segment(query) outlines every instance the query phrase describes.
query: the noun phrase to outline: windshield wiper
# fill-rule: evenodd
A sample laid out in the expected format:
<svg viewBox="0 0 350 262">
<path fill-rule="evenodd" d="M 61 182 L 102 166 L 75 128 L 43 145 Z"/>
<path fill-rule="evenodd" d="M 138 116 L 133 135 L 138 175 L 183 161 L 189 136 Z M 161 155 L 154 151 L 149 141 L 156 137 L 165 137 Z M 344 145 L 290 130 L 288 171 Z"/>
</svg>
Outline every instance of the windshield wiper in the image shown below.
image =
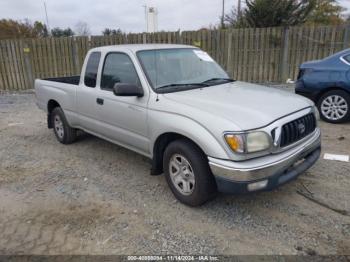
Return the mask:
<svg viewBox="0 0 350 262">
<path fill-rule="evenodd" d="M 212 78 L 207 80 L 203 82 L 202 83 L 204 84 L 216 81 L 230 82 L 234 82 L 236 80 L 229 78 Z"/>
<path fill-rule="evenodd" d="M 156 88 L 159 89 L 167 88 L 176 87 L 180 87 L 184 86 L 182 87 L 193 86 L 204 87 L 208 87 L 209 85 L 203 82 L 204 83 L 187 83 L 179 84 L 181 83 L 177 84 L 170 84 L 158 87 Z"/>
</svg>

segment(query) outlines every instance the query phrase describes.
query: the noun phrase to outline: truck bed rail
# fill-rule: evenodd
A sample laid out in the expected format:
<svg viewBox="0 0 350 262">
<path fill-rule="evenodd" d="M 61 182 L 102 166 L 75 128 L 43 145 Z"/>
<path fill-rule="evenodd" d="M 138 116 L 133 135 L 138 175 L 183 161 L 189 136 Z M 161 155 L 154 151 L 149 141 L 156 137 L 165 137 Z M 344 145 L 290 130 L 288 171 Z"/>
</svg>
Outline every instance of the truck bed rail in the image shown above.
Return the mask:
<svg viewBox="0 0 350 262">
<path fill-rule="evenodd" d="M 53 78 L 47 78 L 42 80 L 51 81 L 63 83 L 77 85 L 79 85 L 80 77 L 80 75 L 76 75 L 78 76 L 61 77 Z"/>
</svg>

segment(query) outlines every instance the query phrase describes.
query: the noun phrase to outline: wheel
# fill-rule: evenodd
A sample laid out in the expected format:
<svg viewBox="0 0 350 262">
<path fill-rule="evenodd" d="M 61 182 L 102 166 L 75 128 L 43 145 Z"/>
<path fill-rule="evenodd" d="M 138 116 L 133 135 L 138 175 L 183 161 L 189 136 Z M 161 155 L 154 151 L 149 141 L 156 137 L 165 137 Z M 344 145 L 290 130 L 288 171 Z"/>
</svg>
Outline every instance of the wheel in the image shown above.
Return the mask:
<svg viewBox="0 0 350 262">
<path fill-rule="evenodd" d="M 320 113 L 321 119 L 327 122 L 332 123 L 342 123 L 348 121 L 350 118 L 350 108 L 349 110 L 350 102 L 350 95 L 344 91 L 340 90 L 333 90 L 335 91 L 330 91 L 325 94 L 319 99 L 318 104 L 318 108 Z"/>
<path fill-rule="evenodd" d="M 206 156 L 202 152 L 196 145 L 189 141 L 184 139 L 180 139 L 170 143 L 164 153 L 163 164 L 166 180 L 175 197 L 181 202 L 190 206 L 198 206 L 203 204 L 209 200 L 215 197 L 217 191 L 215 179 L 211 172 Z"/>
<path fill-rule="evenodd" d="M 56 137 L 59 142 L 63 144 L 69 144 L 73 143 L 76 139 L 77 133 L 76 129 L 70 127 L 66 119 L 63 110 L 59 107 L 57 107 L 52 111 L 51 116 L 51 120 L 53 125 L 53 129 Z"/>
</svg>

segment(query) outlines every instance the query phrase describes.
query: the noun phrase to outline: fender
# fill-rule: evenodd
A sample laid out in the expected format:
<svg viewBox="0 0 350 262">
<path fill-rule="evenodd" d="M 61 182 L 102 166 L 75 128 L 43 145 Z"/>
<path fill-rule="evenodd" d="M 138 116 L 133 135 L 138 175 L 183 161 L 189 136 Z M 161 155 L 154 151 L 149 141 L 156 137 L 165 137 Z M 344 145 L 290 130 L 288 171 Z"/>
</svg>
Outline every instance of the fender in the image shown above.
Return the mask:
<svg viewBox="0 0 350 262">
<path fill-rule="evenodd" d="M 153 123 L 149 127 L 149 134 L 151 134 L 150 141 L 150 151 L 153 157 L 155 141 L 163 134 L 168 133 L 171 129 L 171 133 L 175 133 L 183 136 L 191 140 L 196 143 L 207 156 L 214 156 L 217 158 L 227 159 L 229 157 L 227 153 L 215 136 L 206 128 L 198 122 L 186 116 L 167 112 L 153 110 L 149 112 L 149 123 Z"/>
</svg>

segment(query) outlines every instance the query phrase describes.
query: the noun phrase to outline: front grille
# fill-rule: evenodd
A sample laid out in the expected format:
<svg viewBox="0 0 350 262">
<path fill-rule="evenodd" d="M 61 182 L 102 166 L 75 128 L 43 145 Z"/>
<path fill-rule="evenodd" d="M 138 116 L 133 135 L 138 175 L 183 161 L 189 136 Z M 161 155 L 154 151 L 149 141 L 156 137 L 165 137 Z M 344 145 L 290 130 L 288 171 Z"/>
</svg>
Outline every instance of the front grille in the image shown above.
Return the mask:
<svg viewBox="0 0 350 262">
<path fill-rule="evenodd" d="M 310 134 L 315 130 L 316 126 L 316 119 L 313 113 L 304 116 L 300 118 L 286 124 L 282 126 L 280 145 L 280 147 L 285 147 L 298 141 Z"/>
</svg>

